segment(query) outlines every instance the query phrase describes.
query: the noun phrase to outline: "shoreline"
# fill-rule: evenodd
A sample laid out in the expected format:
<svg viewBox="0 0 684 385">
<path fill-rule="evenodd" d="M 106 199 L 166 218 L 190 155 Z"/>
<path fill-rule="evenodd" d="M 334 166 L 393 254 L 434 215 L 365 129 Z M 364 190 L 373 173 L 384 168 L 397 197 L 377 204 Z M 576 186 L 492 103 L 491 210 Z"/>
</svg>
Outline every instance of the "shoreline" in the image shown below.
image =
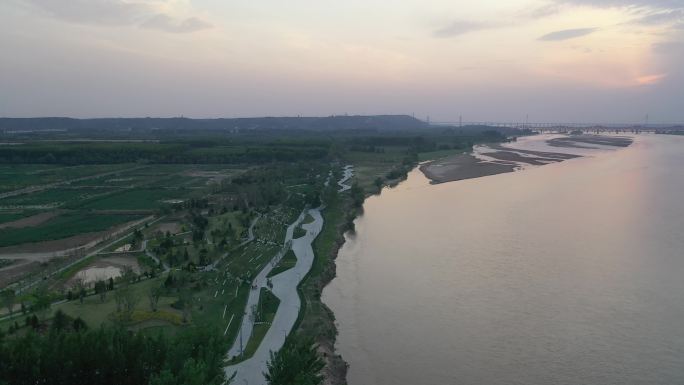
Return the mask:
<svg viewBox="0 0 684 385">
<path fill-rule="evenodd" d="M 561 152 L 529 150 L 506 146 L 500 143 L 481 146 L 468 153 L 455 155 L 422 164 L 419 168 L 432 184 L 437 184 L 512 172 L 528 166 L 542 166 L 567 160 L 582 157 L 583 155 Z M 627 137 L 616 137 L 596 135 L 580 135 L 548 139 L 544 141 L 548 146 L 566 150 L 581 149 L 598 149 L 602 146 L 617 149 L 626 147 L 632 144 L 633 140 Z"/>
<path fill-rule="evenodd" d="M 558 162 L 581 157 L 581 155 L 555 152 L 526 150 L 504 147 L 499 143 L 488 145 L 492 153 L 509 153 L 513 155 L 503 155 L 521 161 L 517 162 L 500 160 L 488 161 L 477 158 L 472 152 L 459 154 L 414 165 L 429 179 L 431 184 L 436 184 L 500 174 L 516 171 L 521 163 L 533 165 L 541 165 Z M 332 332 L 328 334 L 322 333 L 316 335 L 315 340 L 326 364 L 323 372 L 325 385 L 347 385 L 347 380 L 346 376 L 349 365 L 337 351 L 335 346 L 338 332 L 335 322 L 335 315 L 321 299 L 322 290 L 336 277 L 336 261 L 340 249 L 346 241 L 345 235 L 350 229 L 348 222 L 353 222 L 363 211 L 363 206 L 356 208 L 347 201 L 345 205 L 348 213 L 347 219 L 335 224 L 336 239 L 321 273 L 310 281 L 302 280 L 302 293 L 305 285 L 313 285 L 317 287 L 318 292 L 313 301 L 305 306 L 318 305 L 322 308 L 327 316 L 316 320 Z M 632 142 L 631 138 L 626 146 L 625 137 L 621 137 L 613 144 L 607 144 L 613 147 L 617 148 L 629 146 Z M 396 180 L 390 181 L 384 186 L 394 186 L 406 180 L 407 175 Z M 570 140 L 566 140 L 561 147 L 556 141 L 556 147 L 572 148 L 577 146 Z M 382 187 L 380 191 L 366 194 L 364 200 L 369 197 L 381 193 Z M 605 145 L 610 142 L 610 136 L 605 142 L 602 136 L 600 144 Z M 298 320 L 297 332 L 302 332 L 301 324 Z M 301 295 L 305 302 L 311 301 L 305 295 Z M 305 309 L 302 319 L 307 317 Z M 331 225 L 330 221 L 325 221 L 324 224 Z M 484 156 L 492 156 L 485 152 Z M 323 258 L 318 254 L 316 258 Z M 590 139 L 581 139 L 586 142 Z"/>
</svg>

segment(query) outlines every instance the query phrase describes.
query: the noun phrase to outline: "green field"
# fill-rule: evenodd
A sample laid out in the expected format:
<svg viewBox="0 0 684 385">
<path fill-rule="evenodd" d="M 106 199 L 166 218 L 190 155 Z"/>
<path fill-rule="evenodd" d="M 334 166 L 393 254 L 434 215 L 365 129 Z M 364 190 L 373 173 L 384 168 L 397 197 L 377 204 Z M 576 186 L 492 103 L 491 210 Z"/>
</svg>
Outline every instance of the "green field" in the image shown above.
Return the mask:
<svg viewBox="0 0 684 385">
<path fill-rule="evenodd" d="M 320 300 L 320 282 L 326 282 L 334 277 L 334 273 L 328 269 L 331 259 L 337 247 L 350 205 L 346 197 L 340 197 L 321 212 L 325 221 L 321 232 L 312 244 L 315 256 L 312 268 L 298 288 L 302 299 L 302 306 L 297 323 L 296 329 L 308 336 L 326 336 L 334 339 L 335 331 L 333 316 Z"/>
<path fill-rule="evenodd" d="M 61 239 L 85 233 L 104 231 L 114 226 L 141 218 L 141 216 L 133 215 L 100 215 L 84 212 L 68 212 L 55 217 L 40 225 L 35 227 L 13 228 L 0 229 L 0 247 L 36 242 Z"/>
<path fill-rule="evenodd" d="M 72 317 L 81 317 L 91 327 L 97 328 L 101 325 L 112 324 L 113 320 L 112 315 L 116 310 L 116 303 L 113 292 L 108 292 L 104 302 L 100 300 L 99 295 L 93 295 L 86 297 L 82 305 L 78 300 L 73 300 L 53 307 L 54 310 L 60 309 Z M 147 298 L 147 293 L 154 287 L 158 287 L 162 285 L 164 277 L 158 277 L 158 278 L 146 280 L 129 286 L 140 300 L 135 307 L 136 310 L 143 311 L 149 310 L 149 302 Z M 170 307 L 171 303 L 176 302 L 176 298 L 172 296 L 162 296 L 159 302 L 159 311 L 178 312 Z"/>
<path fill-rule="evenodd" d="M 251 357 L 257 349 L 266 334 L 277 311 L 280 301 L 270 290 L 263 288 L 260 290 L 259 303 L 255 317 L 255 324 L 249 340 L 246 345 L 243 355 L 240 359 L 246 359 Z"/>
<path fill-rule="evenodd" d="M 31 216 L 39 212 L 35 210 L 26 210 L 16 209 L 14 210 L 0 211 L 0 224 L 14 221 Z"/>
<path fill-rule="evenodd" d="M 354 165 L 354 175 L 350 182 L 351 183 L 357 182 L 365 191 L 374 191 L 376 188 L 374 183 L 377 178 L 386 179 L 389 172 L 399 165 L 401 165 L 403 160 L 409 156 L 407 147 L 387 147 L 384 152 L 376 153 L 351 151 L 345 155 L 345 162 Z"/>
<path fill-rule="evenodd" d="M 69 206 L 81 201 L 89 199 L 109 193 L 114 190 L 103 188 L 54 188 L 28 194 L 24 194 L 6 198 L 0 199 L 0 206 L 8 207 L 23 206 L 39 206 L 56 207 Z"/>
<path fill-rule="evenodd" d="M 94 165 L 72 166 L 63 166 L 39 164 L 22 164 L 18 165 L 0 165 L 0 192 L 11 191 L 20 189 L 35 185 L 41 185 L 67 181 L 68 180 L 91 176 L 103 173 L 130 168 L 131 165 L 122 164 L 116 165 Z"/>
<path fill-rule="evenodd" d="M 271 271 L 268 276 L 269 278 L 279 274 L 290 269 L 296 265 L 297 261 L 296 254 L 290 249 L 276 266 Z"/>
<path fill-rule="evenodd" d="M 141 188 L 122 191 L 97 199 L 91 200 L 80 205 L 80 208 L 100 210 L 150 210 L 158 208 L 166 203 L 163 201 L 183 200 L 188 198 L 193 194 L 192 190 L 183 189 L 161 188 Z"/>
<path fill-rule="evenodd" d="M 293 234 L 293 239 L 297 239 L 302 237 L 306 235 L 307 233 L 308 232 L 301 227 L 302 226 L 298 226 L 294 229 Z"/>
</svg>

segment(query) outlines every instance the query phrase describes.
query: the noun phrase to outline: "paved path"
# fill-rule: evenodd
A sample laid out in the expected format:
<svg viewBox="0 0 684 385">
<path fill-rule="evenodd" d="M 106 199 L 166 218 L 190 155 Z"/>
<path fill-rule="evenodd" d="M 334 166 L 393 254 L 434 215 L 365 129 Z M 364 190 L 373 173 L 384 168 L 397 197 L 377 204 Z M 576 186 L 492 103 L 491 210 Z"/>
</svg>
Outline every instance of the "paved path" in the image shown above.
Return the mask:
<svg viewBox="0 0 684 385">
<path fill-rule="evenodd" d="M 108 242 L 87 254 L 81 258 L 77 259 L 62 267 L 31 282 L 26 285 L 21 287 L 16 290 L 17 294 L 23 292 L 49 277 L 53 276 L 79 263 L 84 260 L 92 257 L 113 245 L 131 235 L 128 231 L 135 228 L 148 221 L 149 225 L 151 225 L 161 220 L 163 217 L 155 219 L 152 215 L 134 223 L 129 226 L 128 225 L 124 231 L 121 231 L 125 234 L 117 238 L 110 242 Z"/>
<path fill-rule="evenodd" d="M 170 270 L 170 266 L 165 262 L 160 260 L 147 246 L 148 240 L 146 239 L 142 241 L 141 250 L 144 250 L 145 254 L 153 260 L 154 260 L 157 265 L 162 266 L 163 270 L 163 272 L 166 272 Z"/>
<path fill-rule="evenodd" d="M 352 188 L 350 185 L 345 184 L 353 175 L 353 165 L 346 165 L 343 169 L 343 175 L 342 179 L 338 182 L 338 186 L 339 184 L 340 188 L 337 192 L 343 192 L 348 190 Z"/>
<path fill-rule="evenodd" d="M 314 258 L 312 243 L 323 227 L 323 219 L 320 212 L 321 208 L 305 210 L 295 222 L 288 227 L 285 240 L 286 245 L 291 239 L 293 251 L 297 257 L 297 261 L 294 267 L 271 278 L 272 291 L 281 301 L 271 325 L 258 348 L 252 357 L 235 365 L 225 367 L 227 377 L 235 376 L 234 384 L 260 385 L 265 384 L 263 373 L 267 371 L 267 363 L 270 358 L 270 352 L 279 350 L 283 345 L 286 338 L 294 326 L 299 314 L 301 303 L 297 290 L 297 286 L 310 270 L 313 264 Z M 251 292 L 246 309 L 257 303 L 261 287 L 266 287 L 266 278 L 277 262 L 267 264 L 254 281 L 258 288 Z M 292 234 L 297 225 L 305 218 L 307 213 L 314 218 L 313 222 L 301 226 L 306 230 L 306 235 L 300 238 L 292 240 Z M 241 327 L 243 346 L 247 343 L 252 331 L 253 324 L 249 316 L 245 316 Z M 231 357 L 240 353 L 240 335 L 227 355 Z M 272 261 L 279 261 L 283 254 L 282 250 Z"/>
<path fill-rule="evenodd" d="M 288 246 L 292 239 L 294 230 L 301 222 L 304 218 L 305 211 L 303 211 L 297 219 L 293 223 L 288 226 L 283 244 L 283 248 L 273 257 L 257 275 L 255 279 L 251 282 L 252 287 L 256 287 L 251 289 L 245 309 L 240 331 L 232 347 L 228 353 L 228 359 L 241 354 L 243 349 L 250 337 L 253 329 L 254 320 L 250 316 L 251 310 L 253 306 L 258 305 L 258 301 L 261 288 L 267 287 L 267 278 L 272 269 L 277 265 L 280 260 L 288 250 Z"/>
</svg>

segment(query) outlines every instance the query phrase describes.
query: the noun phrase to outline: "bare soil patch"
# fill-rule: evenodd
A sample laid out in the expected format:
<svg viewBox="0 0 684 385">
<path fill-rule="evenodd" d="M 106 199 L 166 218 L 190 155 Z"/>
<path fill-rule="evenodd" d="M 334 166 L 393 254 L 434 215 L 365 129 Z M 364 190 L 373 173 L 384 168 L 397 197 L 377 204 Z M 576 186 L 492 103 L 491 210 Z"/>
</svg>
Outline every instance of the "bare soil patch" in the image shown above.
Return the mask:
<svg viewBox="0 0 684 385">
<path fill-rule="evenodd" d="M 61 214 L 64 211 L 58 210 L 41 213 L 31 216 L 13 221 L 0 224 L 0 229 L 9 228 L 23 228 L 28 227 L 37 226 Z"/>
<path fill-rule="evenodd" d="M 180 223 L 176 222 L 167 222 L 163 223 L 159 223 L 156 227 L 155 231 L 160 231 L 163 233 L 169 232 L 171 235 L 179 233 L 182 231 L 182 227 Z"/>
<path fill-rule="evenodd" d="M 516 164 L 495 163 L 485 162 L 470 154 L 459 154 L 422 165 L 420 169 L 431 181 L 434 184 L 498 174 L 515 171 Z"/>
<path fill-rule="evenodd" d="M 136 220 L 115 227 L 108 230 L 97 232 L 85 233 L 63 239 L 53 240 L 9 246 L 0 248 L 0 258 L 9 258 L 16 259 L 18 255 L 24 254 L 41 253 L 59 253 L 82 247 L 89 248 L 94 246 L 98 243 L 105 240 L 140 220 Z M 46 259 L 55 255 L 44 255 L 39 259 Z"/>
<path fill-rule="evenodd" d="M 600 145 L 618 147 L 626 147 L 632 144 L 633 140 L 629 137 L 592 135 L 579 135 L 577 136 L 572 136 L 556 138 L 548 140 L 547 143 L 551 146 L 558 147 L 581 148 L 595 148 L 591 145 Z"/>
<path fill-rule="evenodd" d="M 515 152 L 507 151 L 497 151 L 495 152 L 489 152 L 481 154 L 500 160 L 526 163 L 532 165 L 543 165 L 554 162 L 559 162 L 563 159 L 553 158 L 530 157 L 523 156 Z"/>
</svg>

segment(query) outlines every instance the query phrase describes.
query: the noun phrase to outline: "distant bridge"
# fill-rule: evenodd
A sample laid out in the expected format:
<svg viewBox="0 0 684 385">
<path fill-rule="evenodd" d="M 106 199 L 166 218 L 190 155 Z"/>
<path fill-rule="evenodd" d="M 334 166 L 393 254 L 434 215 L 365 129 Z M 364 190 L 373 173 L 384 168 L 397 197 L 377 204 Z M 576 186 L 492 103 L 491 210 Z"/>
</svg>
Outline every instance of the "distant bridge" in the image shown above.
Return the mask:
<svg viewBox="0 0 684 385">
<path fill-rule="evenodd" d="M 588 133 L 625 133 L 658 132 L 684 131 L 684 124 L 679 123 L 673 124 L 643 124 L 621 123 L 566 123 L 512 122 L 430 122 L 434 125 L 440 125 L 460 127 L 473 126 L 481 126 L 500 127 L 522 129 L 528 129 L 544 133 L 565 133 L 573 131 L 582 131 Z"/>
</svg>

